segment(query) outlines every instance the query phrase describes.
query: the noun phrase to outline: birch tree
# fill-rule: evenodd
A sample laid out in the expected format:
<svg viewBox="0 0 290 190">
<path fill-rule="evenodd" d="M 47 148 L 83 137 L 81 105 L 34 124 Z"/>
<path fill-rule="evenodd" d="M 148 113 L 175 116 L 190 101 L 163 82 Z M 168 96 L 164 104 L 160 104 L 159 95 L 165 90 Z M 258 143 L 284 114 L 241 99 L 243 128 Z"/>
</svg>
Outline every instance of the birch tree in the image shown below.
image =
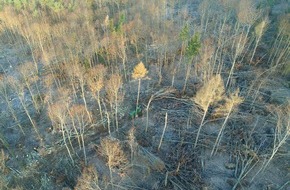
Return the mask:
<svg viewBox="0 0 290 190">
<path fill-rule="evenodd" d="M 93 96 L 96 100 L 99 108 L 99 112 L 101 117 L 102 122 L 104 121 L 102 109 L 100 97 L 100 92 L 104 87 L 104 82 L 107 71 L 106 67 L 103 65 L 99 64 L 88 71 L 88 86 L 91 91 L 93 94 Z"/>
<path fill-rule="evenodd" d="M 118 107 L 119 101 L 121 97 L 119 93 L 121 87 L 123 82 L 121 76 L 117 74 L 112 74 L 109 79 L 106 83 L 106 87 L 107 97 L 111 107 L 111 110 L 113 107 L 113 103 L 115 106 L 115 115 L 116 129 L 118 132 Z"/>
</svg>

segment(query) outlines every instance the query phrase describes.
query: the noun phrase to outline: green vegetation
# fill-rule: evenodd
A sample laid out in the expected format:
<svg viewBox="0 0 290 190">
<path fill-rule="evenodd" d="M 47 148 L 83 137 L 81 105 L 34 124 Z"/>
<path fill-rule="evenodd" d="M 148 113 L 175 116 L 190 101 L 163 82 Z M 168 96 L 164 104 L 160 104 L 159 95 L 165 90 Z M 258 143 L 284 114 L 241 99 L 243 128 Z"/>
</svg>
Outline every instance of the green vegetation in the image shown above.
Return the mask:
<svg viewBox="0 0 290 190">
<path fill-rule="evenodd" d="M 133 119 L 137 117 L 140 117 L 142 113 L 142 110 L 140 106 L 136 106 L 138 107 L 134 109 L 136 110 L 131 111 L 129 114 L 131 119 Z"/>
<path fill-rule="evenodd" d="M 186 49 L 186 54 L 185 54 L 190 60 L 192 59 L 198 54 L 201 47 L 200 37 L 198 33 L 197 33 L 193 35 L 189 41 L 187 46 Z"/>
<path fill-rule="evenodd" d="M 0 5 L 3 9 L 6 6 L 10 6 L 14 7 L 17 11 L 28 10 L 32 13 L 34 13 L 40 9 L 48 9 L 56 13 L 57 13 L 64 10 L 68 10 L 73 11 L 74 6 L 76 6 L 76 1 L 72 0 L 68 1 L 60 0 L 3 0 L 0 4 Z"/>
</svg>

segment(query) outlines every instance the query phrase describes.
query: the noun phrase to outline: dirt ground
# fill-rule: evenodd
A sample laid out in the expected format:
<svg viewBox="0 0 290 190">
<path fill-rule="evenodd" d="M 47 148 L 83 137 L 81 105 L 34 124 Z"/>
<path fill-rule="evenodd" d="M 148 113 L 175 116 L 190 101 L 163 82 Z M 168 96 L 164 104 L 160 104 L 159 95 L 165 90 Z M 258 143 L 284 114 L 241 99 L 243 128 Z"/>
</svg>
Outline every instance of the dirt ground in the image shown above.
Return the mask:
<svg viewBox="0 0 290 190">
<path fill-rule="evenodd" d="M 0 159 L 1 179 L 0 183 L 6 184 L 11 189 L 41 189 L 45 190 L 56 189 L 74 189 L 82 173 L 87 166 L 92 166 L 96 169 L 100 189 L 144 189 L 185 190 L 189 189 L 216 190 L 244 189 L 257 190 L 290 189 L 290 142 L 289 137 L 278 150 L 273 159 L 268 164 L 267 161 L 272 153 L 275 140 L 276 120 L 273 107 L 282 107 L 290 98 L 290 89 L 287 85 L 287 79 L 277 75 L 265 83 L 256 97 L 251 96 L 241 104 L 229 120 L 225 128 L 219 148 L 216 154 L 212 156 L 211 152 L 217 136 L 226 116 L 213 116 L 210 109 L 198 140 L 198 146 L 194 147 L 195 138 L 204 112 L 191 100 L 201 86 L 195 77 L 190 78 L 186 92 L 182 93 L 185 69 L 181 67 L 176 76 L 174 87 L 171 87 L 170 69 L 162 69 L 163 77 L 159 85 L 158 68 L 150 64 L 148 78 L 141 81 L 140 99 L 141 111 L 137 117 L 132 118 L 128 113 L 134 111 L 137 92 L 138 81 L 130 81 L 122 86 L 122 91 L 126 92 L 123 103 L 119 106 L 119 131 L 112 130 L 112 135 L 108 133 L 106 126 L 100 124 L 92 125 L 86 130 L 85 143 L 88 165 L 85 165 L 82 150 L 77 149 L 74 153 L 75 164 L 71 162 L 68 156 L 60 134 L 52 130 L 52 125 L 47 115 L 47 107 L 43 107 L 39 113 L 34 111 L 28 97 L 26 103 L 40 132 L 40 137 L 31 129 L 31 123 L 24 112 L 16 95 L 12 90 L 8 92 L 12 106 L 24 129 L 23 135 L 12 116 L 8 111 L 7 103 L 1 99 L 0 104 L 0 149 L 5 150 Z M 30 60 L 30 56 L 17 52 L 12 45 L 2 42 L 0 46 L 0 54 L 1 74 L 10 75 L 17 75 L 15 71 L 21 60 Z M 104 157 L 100 152 L 100 144 L 102 139 L 111 138 L 116 140 L 125 154 L 126 164 L 113 168 L 112 174 Z M 236 83 L 243 89 L 245 83 L 252 80 L 254 72 L 265 69 L 263 64 L 256 66 L 246 64 L 240 68 L 241 73 Z M 283 5 L 278 4 L 273 8 L 272 15 L 280 14 L 279 10 L 283 12 Z M 97 110 L 97 104 L 88 93 L 89 106 Z M 157 94 L 148 108 L 148 102 L 152 94 Z M 78 142 L 75 138 L 71 143 L 77 147 Z M 29 96 L 28 90 L 24 90 L 25 96 Z M 240 93 L 246 96 L 246 90 Z M 114 177 L 110 182 L 110 175 Z M 267 163 L 267 168 L 263 167 Z"/>
</svg>

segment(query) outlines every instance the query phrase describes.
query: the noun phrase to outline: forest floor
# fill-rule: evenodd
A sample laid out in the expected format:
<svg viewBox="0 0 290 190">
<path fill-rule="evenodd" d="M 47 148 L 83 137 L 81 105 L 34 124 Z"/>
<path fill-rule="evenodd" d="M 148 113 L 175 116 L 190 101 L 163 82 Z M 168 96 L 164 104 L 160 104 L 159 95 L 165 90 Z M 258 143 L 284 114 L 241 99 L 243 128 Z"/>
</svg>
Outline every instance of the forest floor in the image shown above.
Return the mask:
<svg viewBox="0 0 290 190">
<path fill-rule="evenodd" d="M 182 96 L 182 77 L 176 80 L 175 89 L 171 89 L 168 84 L 157 84 L 158 79 L 154 72 L 156 68 L 152 66 L 149 70 L 151 74 L 142 83 L 140 100 L 143 108 L 142 114 L 138 118 L 131 119 L 127 113 L 132 110 L 137 92 L 137 82 L 130 82 L 124 86 L 126 93 L 124 102 L 121 108 L 125 113 L 121 120 L 119 132 L 113 132 L 112 136 L 120 140 L 123 144 L 128 159 L 130 154 L 127 141 L 129 133 L 134 129 L 138 150 L 133 162 L 128 165 L 124 173 L 116 170 L 115 179 L 118 186 L 128 189 L 188 189 L 192 184 L 197 189 L 232 189 L 236 184 L 243 189 L 288 189 L 290 177 L 290 147 L 288 143 L 281 148 L 265 170 L 259 171 L 264 162 L 256 154 L 267 156 L 271 150 L 275 125 L 266 122 L 270 111 L 267 107 L 273 104 L 281 104 L 287 99 L 290 89 L 284 85 L 275 83 L 275 88 L 269 88 L 273 91 L 269 101 L 265 102 L 265 98 L 261 95 L 259 104 L 251 112 L 245 110 L 229 120 L 230 125 L 226 130 L 218 152 L 215 156 L 211 156 L 211 149 L 224 118 L 212 118 L 203 126 L 199 146 L 194 149 L 193 145 L 202 113 L 192 102 L 190 98 L 197 87 L 189 85 L 187 94 Z M 5 139 L 13 156 L 6 161 L 6 176 L 14 183 L 33 189 L 33 184 L 41 184 L 40 189 L 48 189 L 68 187 L 75 183 L 75 177 L 81 174 L 81 168 L 72 166 L 67 157 L 60 156 L 67 150 L 58 145 L 62 142 L 54 142 L 54 135 L 50 131 L 50 126 L 44 109 L 37 118 L 37 124 L 43 136 L 41 140 L 31 133 L 31 129 L 27 120 L 28 125 L 26 132 L 32 135 L 22 135 L 16 127 L 4 128 L 5 124 L 13 127 L 11 118 L 7 117 L 6 110 L 1 108 L 1 132 Z M 101 179 L 108 179 L 109 172 L 105 162 L 100 157 L 96 148 L 100 142 L 100 138 L 108 135 L 105 129 L 100 129 L 100 133 L 88 132 L 86 139 L 88 163 L 96 167 Z M 1 58 L 2 66 L 6 73 L 13 73 L 13 67 L 21 58 L 15 56 L 12 50 L 1 44 Z M 153 100 L 149 109 L 148 131 L 146 132 L 146 105 L 151 95 L 155 93 L 161 87 L 168 93 Z M 166 113 L 167 115 L 167 125 L 160 149 L 158 149 L 164 127 Z M 19 103 L 11 95 L 13 107 L 20 107 Z M 17 113 L 23 122 L 27 119 L 24 113 Z M 247 101 L 243 106 L 248 109 Z M 241 183 L 236 182 L 241 177 Z M 1 107 L 5 107 L 3 102 Z"/>
<path fill-rule="evenodd" d="M 124 100 L 119 107 L 119 130 L 116 131 L 114 120 L 112 123 L 113 129 L 110 136 L 105 125 L 97 123 L 86 130 L 85 142 L 87 161 L 87 165 L 92 166 L 97 170 L 99 185 L 105 189 L 178 189 L 182 190 L 193 189 L 209 190 L 213 189 L 244 189 L 255 190 L 290 189 L 290 143 L 289 138 L 279 149 L 267 167 L 263 168 L 272 152 L 275 143 L 276 127 L 273 106 L 281 106 L 289 101 L 290 93 L 289 79 L 276 75 L 266 80 L 255 97 L 249 97 L 240 105 L 238 113 L 233 114 L 226 127 L 218 150 L 215 155 L 211 155 L 211 151 L 226 116 L 212 116 L 209 111 L 201 131 L 198 146 L 194 147 L 194 143 L 201 120 L 204 112 L 191 100 L 201 86 L 194 77 L 189 79 L 187 89 L 183 94 L 182 90 L 186 68 L 181 67 L 176 74 L 174 89 L 171 85 L 170 70 L 162 70 L 162 80 L 159 84 L 157 66 L 149 65 L 148 77 L 141 81 L 140 99 L 141 111 L 136 117 L 130 117 L 129 113 L 135 110 L 135 105 L 137 94 L 138 81 L 131 81 L 124 84 L 122 88 L 125 93 Z M 30 122 L 23 110 L 15 93 L 8 91 L 10 100 L 17 116 L 22 123 L 25 134 L 22 134 L 14 120 L 8 112 L 8 108 L 4 100 L 0 104 L 0 138 L 1 142 L 0 149 L 6 149 L 7 153 L 2 152 L 0 168 L 6 180 L 1 179 L 1 183 L 8 183 L 8 187 L 28 189 L 41 189 L 45 190 L 56 189 L 74 189 L 86 165 L 83 160 L 82 149 L 75 149 L 74 156 L 76 162 L 72 163 L 61 139 L 61 133 L 53 130 L 45 105 L 38 113 L 32 108 L 32 104 L 28 98 L 26 103 L 39 131 L 39 137 L 31 128 Z M 122 166 L 113 168 L 113 180 L 110 181 L 110 171 L 106 162 L 99 150 L 102 139 L 117 139 L 125 155 L 127 161 Z M 19 54 L 14 47 L 18 44 L 8 44 L 3 41 L 0 45 L 0 62 L 3 74 L 12 76 L 16 74 L 15 69 L 19 63 L 31 59 L 28 55 Z M 236 85 L 243 89 L 248 82 L 254 80 L 258 74 L 267 70 L 262 62 L 255 66 L 242 62 L 237 73 Z M 87 91 L 86 97 L 92 110 L 97 110 L 97 105 Z M 279 14 L 278 10 L 280 5 L 273 7 L 273 14 Z M 271 48 L 266 45 L 257 52 L 263 55 L 263 49 Z M 77 140 L 73 139 L 71 143 L 77 147 Z M 26 96 L 29 96 L 29 91 L 25 90 Z M 243 97 L 248 96 L 244 91 Z M 149 107 L 148 100 L 152 100 Z"/>
</svg>

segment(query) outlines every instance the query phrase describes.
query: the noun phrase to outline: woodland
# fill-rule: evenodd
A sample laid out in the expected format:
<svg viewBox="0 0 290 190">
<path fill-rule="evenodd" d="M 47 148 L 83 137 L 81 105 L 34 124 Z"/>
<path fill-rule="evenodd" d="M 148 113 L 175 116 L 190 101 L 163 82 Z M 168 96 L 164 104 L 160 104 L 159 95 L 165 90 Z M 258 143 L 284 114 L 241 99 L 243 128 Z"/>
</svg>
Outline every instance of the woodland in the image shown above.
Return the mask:
<svg viewBox="0 0 290 190">
<path fill-rule="evenodd" d="M 200 189 L 205 190 L 285 190 L 290 188 L 290 0 L 7 0 L 1 0 L 0 5 L 0 190 L 178 190 Z"/>
</svg>

